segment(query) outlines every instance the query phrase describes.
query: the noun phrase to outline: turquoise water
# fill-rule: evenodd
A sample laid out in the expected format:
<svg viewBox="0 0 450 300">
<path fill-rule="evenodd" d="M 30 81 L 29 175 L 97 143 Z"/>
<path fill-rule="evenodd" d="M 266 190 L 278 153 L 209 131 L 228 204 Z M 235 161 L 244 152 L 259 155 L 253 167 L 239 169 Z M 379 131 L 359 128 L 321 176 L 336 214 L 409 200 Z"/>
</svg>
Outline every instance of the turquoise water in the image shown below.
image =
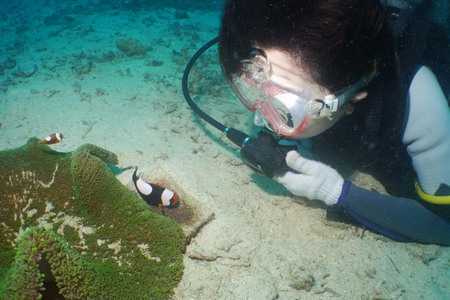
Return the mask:
<svg viewBox="0 0 450 300">
<path fill-rule="evenodd" d="M 151 170 L 156 164 L 170 174 L 200 199 L 201 206 L 212 206 L 218 222 L 202 237 L 188 249 L 184 277 L 174 296 L 181 299 L 450 299 L 450 249 L 436 246 L 396 243 L 351 225 L 325 220 L 323 207 L 293 201 L 285 191 L 268 180 L 258 178 L 243 165 L 234 146 L 224 140 L 221 134 L 194 115 L 184 101 L 181 89 L 181 79 L 185 65 L 198 48 L 218 34 L 223 1 L 108 1 L 104 0 L 78 1 L 25 0 L 0 2 L 0 151 L 23 145 L 32 135 L 42 139 L 54 132 L 63 132 L 64 140 L 54 146 L 55 150 L 68 152 L 85 143 L 94 143 L 117 153 L 123 167 L 139 164 L 142 170 Z M 207 112 L 222 122 L 253 134 L 252 118 L 233 95 L 222 75 L 217 59 L 217 51 L 215 46 L 202 57 L 191 73 L 191 91 L 196 102 Z M 450 1 L 431 1 L 422 14 L 449 32 Z M 127 185 L 130 179 L 127 172 L 120 180 Z M 51 294 L 43 298 L 58 297 L 58 287 Z"/>
</svg>

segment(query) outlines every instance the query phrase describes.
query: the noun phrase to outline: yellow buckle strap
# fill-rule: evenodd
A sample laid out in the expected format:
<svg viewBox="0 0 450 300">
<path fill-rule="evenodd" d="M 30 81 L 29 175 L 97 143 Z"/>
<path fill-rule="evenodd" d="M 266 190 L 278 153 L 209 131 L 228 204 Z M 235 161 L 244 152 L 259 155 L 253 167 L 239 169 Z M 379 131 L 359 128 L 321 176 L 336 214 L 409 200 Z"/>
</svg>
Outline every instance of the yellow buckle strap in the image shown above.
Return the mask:
<svg viewBox="0 0 450 300">
<path fill-rule="evenodd" d="M 423 191 L 418 182 L 416 182 L 415 185 L 417 192 L 420 198 L 430 203 L 435 204 L 442 205 L 446 205 L 450 204 L 450 195 L 442 196 L 429 195 Z"/>
</svg>

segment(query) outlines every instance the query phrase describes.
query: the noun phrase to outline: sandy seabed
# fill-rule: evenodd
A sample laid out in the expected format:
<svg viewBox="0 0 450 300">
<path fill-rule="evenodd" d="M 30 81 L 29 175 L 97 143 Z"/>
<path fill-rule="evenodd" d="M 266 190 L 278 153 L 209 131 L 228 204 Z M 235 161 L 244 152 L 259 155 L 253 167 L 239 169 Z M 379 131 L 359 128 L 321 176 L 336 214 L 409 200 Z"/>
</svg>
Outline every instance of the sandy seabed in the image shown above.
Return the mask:
<svg viewBox="0 0 450 300">
<path fill-rule="evenodd" d="M 118 154 L 121 167 L 138 165 L 149 181 L 157 172 L 169 175 L 167 179 L 192 199 L 192 205 L 197 209 L 202 227 L 186 248 L 184 276 L 175 293 L 175 299 L 450 299 L 450 249 L 438 246 L 398 243 L 344 221 L 339 214 L 317 203 L 293 197 L 281 186 L 252 172 L 240 159 L 238 149 L 225 140 L 222 134 L 197 118 L 184 101 L 181 89 L 181 79 L 184 67 L 190 57 L 201 45 L 217 35 L 221 11 L 182 10 L 171 7 L 135 10 L 105 5 L 101 2 L 39 1 L 0 5 L 0 54 L 0 150 L 22 146 L 30 136 L 42 138 L 53 132 L 63 132 L 65 139 L 52 147 L 59 151 L 71 151 L 85 143 L 93 143 Z M 192 72 L 191 86 L 196 100 L 208 113 L 225 123 L 249 131 L 251 117 L 236 101 L 221 77 L 214 48 L 205 57 Z M 117 47 L 117 41 L 127 38 L 137 39 L 147 48 L 146 55 L 128 56 Z M 118 176 L 123 184 L 131 187 L 131 169 Z M 360 175 L 357 182 L 369 188 L 377 186 L 371 179 Z"/>
</svg>

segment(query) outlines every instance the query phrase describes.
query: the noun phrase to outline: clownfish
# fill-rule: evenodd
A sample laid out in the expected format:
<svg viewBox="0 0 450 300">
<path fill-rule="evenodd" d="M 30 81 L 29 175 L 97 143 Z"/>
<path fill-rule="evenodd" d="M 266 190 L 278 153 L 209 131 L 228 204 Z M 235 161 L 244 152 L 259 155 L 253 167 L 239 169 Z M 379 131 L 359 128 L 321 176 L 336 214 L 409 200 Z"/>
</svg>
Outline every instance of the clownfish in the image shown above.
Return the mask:
<svg viewBox="0 0 450 300">
<path fill-rule="evenodd" d="M 40 141 L 40 144 L 52 144 L 59 143 L 63 138 L 63 134 L 59 133 L 54 133 L 48 136 L 44 139 Z"/>
<path fill-rule="evenodd" d="M 162 207 L 167 208 L 177 208 L 180 204 L 180 199 L 176 193 L 157 184 L 144 182 L 141 177 L 136 175 L 137 171 L 137 166 L 135 168 L 132 179 L 137 190 L 142 199 L 146 201 L 149 205 Z"/>
</svg>

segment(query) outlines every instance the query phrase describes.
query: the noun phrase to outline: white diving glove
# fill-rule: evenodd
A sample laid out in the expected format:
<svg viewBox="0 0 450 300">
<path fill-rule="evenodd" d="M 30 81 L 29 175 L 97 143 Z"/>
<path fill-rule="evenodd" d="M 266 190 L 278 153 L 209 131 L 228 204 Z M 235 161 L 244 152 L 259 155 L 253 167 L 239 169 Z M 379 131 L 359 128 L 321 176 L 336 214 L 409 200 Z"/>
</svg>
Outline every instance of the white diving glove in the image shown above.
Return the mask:
<svg viewBox="0 0 450 300">
<path fill-rule="evenodd" d="M 292 169 L 299 173 L 288 172 L 280 176 L 274 176 L 275 180 L 286 187 L 291 193 L 298 196 L 305 197 L 311 200 L 320 200 L 329 206 L 337 203 L 342 191 L 344 180 L 337 171 L 322 163 L 315 161 L 306 159 L 300 155 L 297 151 L 291 151 L 287 153 L 286 160 L 287 165 Z"/>
</svg>

